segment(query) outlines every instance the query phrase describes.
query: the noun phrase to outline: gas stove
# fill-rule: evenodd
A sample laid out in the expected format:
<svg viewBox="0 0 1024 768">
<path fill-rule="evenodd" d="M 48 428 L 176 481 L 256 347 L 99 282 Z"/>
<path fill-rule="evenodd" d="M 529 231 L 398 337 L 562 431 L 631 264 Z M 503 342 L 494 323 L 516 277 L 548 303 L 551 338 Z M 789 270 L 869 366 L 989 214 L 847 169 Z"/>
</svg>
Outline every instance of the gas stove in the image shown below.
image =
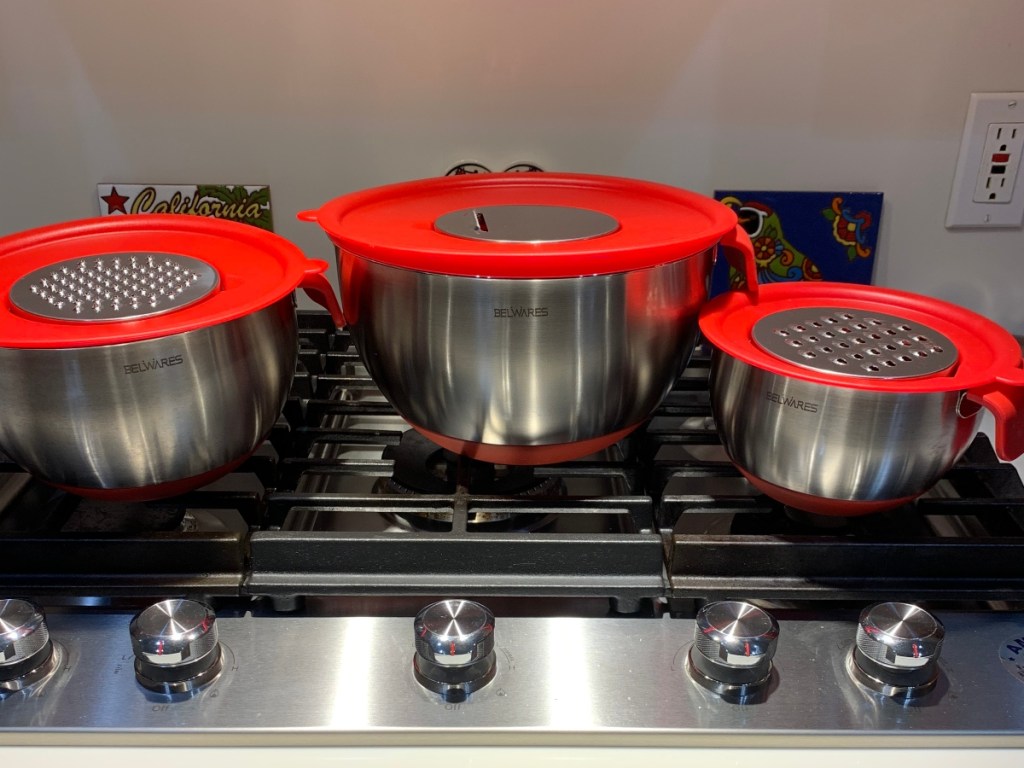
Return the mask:
<svg viewBox="0 0 1024 768">
<path fill-rule="evenodd" d="M 109 503 L 82 499 L 37 483 L 9 461 L 0 465 L 0 608 L 9 643 L 0 652 L 0 745 L 104 745 L 539 746 L 932 748 L 942 746 L 1024 749 L 1024 487 L 1014 466 L 999 463 L 983 434 L 936 487 L 910 506 L 861 518 L 836 518 L 788 509 L 755 491 L 727 459 L 714 430 L 707 389 L 708 358 L 700 351 L 646 427 L 600 454 L 559 465 L 515 469 L 460 459 L 408 430 L 371 382 L 345 332 L 336 331 L 325 314 L 300 312 L 300 359 L 290 398 L 268 439 L 244 465 L 219 481 L 179 498 L 147 503 Z"/>
</svg>

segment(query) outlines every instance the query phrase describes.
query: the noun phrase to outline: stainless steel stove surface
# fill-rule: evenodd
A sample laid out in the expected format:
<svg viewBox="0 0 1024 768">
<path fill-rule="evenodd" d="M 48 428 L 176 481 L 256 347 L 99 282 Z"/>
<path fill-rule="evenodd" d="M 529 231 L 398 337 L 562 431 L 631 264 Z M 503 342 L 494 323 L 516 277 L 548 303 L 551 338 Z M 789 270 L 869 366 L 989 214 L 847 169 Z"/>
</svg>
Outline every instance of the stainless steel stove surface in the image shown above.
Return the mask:
<svg viewBox="0 0 1024 768">
<path fill-rule="evenodd" d="M 857 520 L 821 517 L 790 511 L 755 492 L 728 462 L 714 433 L 707 396 L 707 360 L 698 355 L 648 426 L 600 455 L 558 466 L 508 469 L 455 458 L 406 429 L 369 380 L 347 338 L 318 313 L 300 313 L 300 364 L 292 395 L 266 444 L 238 472 L 181 498 L 141 504 L 89 502 L 43 486 L 7 462 L 0 471 L 0 745 L 91 745 L 566 746 L 875 748 L 1024 748 L 1024 492 L 1015 468 L 998 463 L 984 435 L 937 487 L 911 506 Z"/>
</svg>

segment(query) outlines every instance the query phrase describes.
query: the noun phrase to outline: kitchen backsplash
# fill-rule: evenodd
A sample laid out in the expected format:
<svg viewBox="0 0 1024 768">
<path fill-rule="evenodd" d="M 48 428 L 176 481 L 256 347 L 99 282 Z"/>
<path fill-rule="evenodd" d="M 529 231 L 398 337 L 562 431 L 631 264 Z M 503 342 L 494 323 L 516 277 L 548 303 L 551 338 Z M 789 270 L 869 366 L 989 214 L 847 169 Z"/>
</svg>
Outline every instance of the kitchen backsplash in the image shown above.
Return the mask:
<svg viewBox="0 0 1024 768">
<path fill-rule="evenodd" d="M 270 185 L 276 230 L 315 257 L 331 255 L 318 227 L 296 221 L 293 214 L 353 189 L 441 173 L 460 161 L 477 161 L 493 169 L 528 161 L 549 169 L 622 175 L 662 181 L 710 194 L 716 189 L 847 190 L 884 193 L 885 213 L 878 240 L 874 281 L 959 302 L 1024 334 L 1024 230 L 948 231 L 943 224 L 970 92 L 1024 89 L 1024 5 L 1014 0 L 980 0 L 970 3 L 900 2 L 820 2 L 567 0 L 282 2 L 76 3 L 71 0 L 7 0 L 0 8 L 0 234 L 97 213 L 97 183 Z"/>
</svg>

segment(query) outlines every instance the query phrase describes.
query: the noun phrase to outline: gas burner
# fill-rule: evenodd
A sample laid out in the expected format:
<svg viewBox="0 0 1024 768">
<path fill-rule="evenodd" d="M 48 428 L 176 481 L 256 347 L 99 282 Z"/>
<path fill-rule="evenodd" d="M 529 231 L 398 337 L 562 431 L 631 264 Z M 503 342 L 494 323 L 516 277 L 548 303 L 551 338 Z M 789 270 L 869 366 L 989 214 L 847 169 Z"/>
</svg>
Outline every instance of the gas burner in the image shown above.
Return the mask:
<svg viewBox="0 0 1024 768">
<path fill-rule="evenodd" d="M 782 512 L 788 520 L 799 527 L 817 530 L 839 531 L 850 528 L 851 518 L 837 515 L 818 514 L 783 505 Z"/>
<path fill-rule="evenodd" d="M 153 502 L 117 502 L 84 497 L 52 487 L 21 473 L 3 473 L 0 477 L 0 510 L 4 518 L 0 530 L 43 533 L 136 535 L 157 532 L 179 531 L 186 515 L 185 505 L 173 499 Z"/>
<path fill-rule="evenodd" d="M 566 495 L 564 481 L 557 477 L 537 476 L 532 467 L 496 465 L 459 456 L 437 445 L 412 429 L 403 434 L 398 446 L 386 448 L 382 457 L 395 461 L 392 477 L 378 479 L 373 493 L 406 495 L 411 494 L 451 495 L 461 491 L 472 495 L 556 497 Z M 533 531 L 545 526 L 553 519 L 551 515 L 526 514 L 489 509 L 467 511 L 467 525 L 473 530 L 512 530 Z M 447 530 L 452 522 L 452 512 L 417 512 L 403 514 L 387 513 L 386 517 L 400 527 L 415 530 Z"/>
<path fill-rule="evenodd" d="M 769 535 L 773 534 L 842 537 L 849 538 L 900 535 L 925 535 L 927 525 L 909 506 L 870 514 L 846 517 L 826 514 L 816 514 L 783 505 L 765 515 L 736 515 L 731 522 L 729 532 L 734 535 Z"/>
<path fill-rule="evenodd" d="M 528 514 L 509 512 L 504 513 L 485 510 L 467 512 L 467 529 L 476 532 L 531 532 L 541 530 L 552 524 L 557 516 L 553 514 Z M 381 515 L 390 523 L 401 530 L 410 531 L 443 532 L 451 530 L 453 519 L 452 512 L 418 512 L 412 513 L 386 512 Z"/>
<path fill-rule="evenodd" d="M 161 502 L 142 503 L 130 502 L 106 502 L 82 497 L 75 506 L 73 511 L 61 529 L 66 532 L 81 532 L 131 534 L 162 531 L 173 531 L 182 530 L 186 516 L 186 507 L 181 504 Z"/>
</svg>

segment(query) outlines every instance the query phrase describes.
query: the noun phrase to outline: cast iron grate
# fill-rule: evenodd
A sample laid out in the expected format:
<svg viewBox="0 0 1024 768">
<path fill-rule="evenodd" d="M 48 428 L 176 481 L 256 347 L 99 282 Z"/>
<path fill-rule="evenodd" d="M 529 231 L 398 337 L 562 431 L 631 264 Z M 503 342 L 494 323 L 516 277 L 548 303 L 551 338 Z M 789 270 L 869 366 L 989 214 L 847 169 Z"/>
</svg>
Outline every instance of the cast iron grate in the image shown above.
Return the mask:
<svg viewBox="0 0 1024 768">
<path fill-rule="evenodd" d="M 710 368 L 706 354 L 698 354 L 690 366 L 686 382 L 671 393 L 642 436 L 644 454 L 651 457 L 648 489 L 657 502 L 657 523 L 666 541 L 668 597 L 693 599 L 844 600 L 883 600 L 1016 601 L 1024 599 L 1024 574 L 1017 565 L 1024 554 L 1024 485 L 1014 467 L 999 462 L 986 435 L 978 435 L 961 459 L 934 489 L 913 503 L 891 511 L 859 518 L 840 519 L 810 515 L 786 508 L 755 490 L 728 460 L 714 430 L 706 384 L 699 384 Z"/>
<path fill-rule="evenodd" d="M 90 596 L 231 595 L 410 595 L 607 596 L 628 602 L 641 599 L 702 600 L 726 597 L 775 600 L 1024 600 L 1024 488 L 1014 468 L 997 462 L 987 438 L 979 436 L 962 459 L 932 493 L 900 510 L 823 527 L 821 521 L 794 514 L 754 490 L 730 464 L 714 432 L 707 388 L 709 358 L 702 349 L 649 423 L 609 456 L 534 470 L 557 478 L 570 490 L 556 494 L 501 495 L 470 491 L 471 483 L 457 481 L 452 493 L 406 494 L 373 492 L 372 486 L 393 471 L 387 451 L 399 445 L 405 430 L 367 376 L 346 332 L 336 332 L 326 314 L 301 312 L 299 364 L 292 392 L 270 437 L 251 460 L 218 483 L 179 498 L 128 509 L 87 503 L 38 483 L 0 456 L 0 593 Z M 473 526 L 474 516 L 521 517 L 542 522 L 523 531 Z M 428 530 L 397 529 L 387 518 L 415 517 L 418 511 L 433 520 Z M 334 490 L 342 481 L 354 483 L 354 490 Z"/>
<path fill-rule="evenodd" d="M 280 464 L 280 484 L 266 498 L 267 525 L 251 537 L 251 567 L 245 589 L 261 595 L 402 593 L 407 594 L 554 595 L 606 596 L 628 600 L 660 597 L 664 592 L 662 542 L 654 527 L 653 501 L 643 490 L 638 458 L 627 441 L 616 448 L 621 455 L 533 470 L 540 479 L 552 478 L 561 485 L 612 488 L 615 492 L 481 493 L 464 477 L 456 477 L 452 493 L 380 493 L 377 482 L 392 475 L 394 461 L 385 456 L 400 443 L 407 428 L 383 399 L 363 368 L 345 332 L 316 337 L 316 350 L 302 354 L 308 374 L 308 397 L 294 398 L 289 412 L 302 414 L 302 424 L 291 431 L 292 448 Z M 477 517 L 542 521 L 532 528 L 472 524 Z M 381 524 L 389 516 L 411 521 L 430 519 L 427 530 Z M 468 476 L 471 462 L 458 460 L 454 472 Z"/>
</svg>

